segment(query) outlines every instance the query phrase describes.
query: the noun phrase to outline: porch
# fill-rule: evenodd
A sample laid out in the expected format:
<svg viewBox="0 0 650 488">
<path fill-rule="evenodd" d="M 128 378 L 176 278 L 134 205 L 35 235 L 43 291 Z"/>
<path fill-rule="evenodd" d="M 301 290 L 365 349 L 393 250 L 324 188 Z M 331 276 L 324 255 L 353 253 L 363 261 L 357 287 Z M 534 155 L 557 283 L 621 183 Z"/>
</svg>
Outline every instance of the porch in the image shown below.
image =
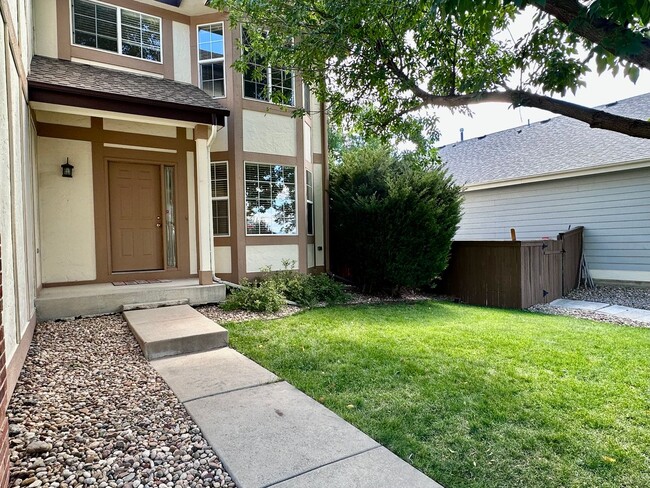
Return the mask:
<svg viewBox="0 0 650 488">
<path fill-rule="evenodd" d="M 225 299 L 226 291 L 225 284 L 215 283 L 207 285 L 200 285 L 197 278 L 190 279 L 162 280 L 158 282 L 138 283 L 121 282 L 126 284 L 101 283 L 78 285 L 47 287 L 41 289 L 35 301 L 37 318 L 39 322 L 50 320 L 80 316 L 97 315 L 121 312 L 123 308 L 141 304 L 183 304 L 196 305 L 221 302 Z"/>
</svg>

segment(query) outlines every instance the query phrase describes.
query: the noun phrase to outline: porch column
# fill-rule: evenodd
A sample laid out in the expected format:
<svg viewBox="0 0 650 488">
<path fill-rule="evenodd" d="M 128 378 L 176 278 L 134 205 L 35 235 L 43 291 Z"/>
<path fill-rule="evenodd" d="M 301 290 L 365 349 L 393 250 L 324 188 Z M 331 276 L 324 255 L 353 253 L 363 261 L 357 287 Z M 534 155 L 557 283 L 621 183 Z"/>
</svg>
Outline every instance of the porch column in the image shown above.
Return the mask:
<svg viewBox="0 0 650 488">
<path fill-rule="evenodd" d="M 211 260 L 213 241 L 212 231 L 211 192 L 210 163 L 210 158 L 209 149 L 207 143 L 209 135 L 209 127 L 205 125 L 198 125 L 195 130 L 196 156 L 197 180 L 197 187 L 196 191 L 198 207 L 197 219 L 198 223 L 198 246 L 199 250 L 198 255 L 198 265 L 199 285 L 205 285 L 212 284 L 212 278 L 213 272 L 211 264 Z"/>
</svg>

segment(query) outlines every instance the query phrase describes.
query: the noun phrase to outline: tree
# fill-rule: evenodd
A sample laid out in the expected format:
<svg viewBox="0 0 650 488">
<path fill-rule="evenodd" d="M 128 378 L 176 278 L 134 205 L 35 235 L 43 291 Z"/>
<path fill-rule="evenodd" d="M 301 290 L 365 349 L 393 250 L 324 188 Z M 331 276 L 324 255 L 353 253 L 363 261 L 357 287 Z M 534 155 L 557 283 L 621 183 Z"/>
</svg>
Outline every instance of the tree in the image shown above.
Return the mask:
<svg viewBox="0 0 650 488">
<path fill-rule="evenodd" d="M 423 166 L 421 159 L 412 154 L 395 154 L 386 146 L 375 141 L 365 144 L 357 144 L 341 150 L 341 163 L 332 167 L 330 189 L 330 222 L 333 268 L 356 282 L 366 293 L 386 288 L 396 295 L 402 287 L 414 288 L 431 285 L 447 266 L 451 243 L 460 219 L 460 190 L 443 170 L 433 164 Z"/>
<path fill-rule="evenodd" d="M 471 105 L 483 102 L 504 102 L 512 105 L 538 108 L 583 121 L 591 126 L 650 139 L 650 122 L 628 118 L 566 102 L 556 97 L 583 85 L 589 61 L 595 58 L 599 71 L 610 70 L 615 73 L 622 67 L 623 74 L 635 82 L 642 68 L 650 68 L 650 3 L 646 0 L 265 0 L 213 0 L 212 5 L 230 12 L 232 23 L 245 22 L 251 45 L 235 63 L 236 69 L 245 70 L 248 61 L 261 54 L 269 63 L 298 70 L 320 100 L 328 103 L 335 121 L 347 120 L 368 133 L 397 134 L 425 145 L 437 138 L 435 113 L 430 109 L 441 106 L 464 111 Z M 522 38 L 509 38 L 508 29 L 527 6 L 536 9 L 532 30 Z"/>
</svg>

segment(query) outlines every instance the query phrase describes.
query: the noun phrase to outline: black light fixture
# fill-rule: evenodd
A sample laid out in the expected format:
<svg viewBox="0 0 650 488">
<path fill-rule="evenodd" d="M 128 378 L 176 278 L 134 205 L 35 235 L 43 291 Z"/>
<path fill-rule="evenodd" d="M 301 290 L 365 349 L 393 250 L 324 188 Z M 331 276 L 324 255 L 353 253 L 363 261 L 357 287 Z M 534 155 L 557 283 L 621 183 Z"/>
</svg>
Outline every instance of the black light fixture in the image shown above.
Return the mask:
<svg viewBox="0 0 650 488">
<path fill-rule="evenodd" d="M 61 165 L 62 171 L 62 175 L 63 177 L 72 178 L 72 174 L 74 166 L 69 163 L 69 158 L 66 158 L 66 163 L 65 163 Z"/>
</svg>

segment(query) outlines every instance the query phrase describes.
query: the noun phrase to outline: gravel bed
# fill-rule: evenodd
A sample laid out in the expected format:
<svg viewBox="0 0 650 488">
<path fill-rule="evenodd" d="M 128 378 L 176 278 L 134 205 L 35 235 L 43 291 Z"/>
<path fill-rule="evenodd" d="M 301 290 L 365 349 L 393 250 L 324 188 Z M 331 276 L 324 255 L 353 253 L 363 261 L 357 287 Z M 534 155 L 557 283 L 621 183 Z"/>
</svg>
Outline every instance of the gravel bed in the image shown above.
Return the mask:
<svg viewBox="0 0 650 488">
<path fill-rule="evenodd" d="M 11 465 L 10 470 L 11 486 L 64 488 L 77 486 L 120 487 L 130 488 L 147 487 L 235 487 L 234 483 L 188 413 L 164 381 L 146 361 L 126 324 L 118 315 L 39 324 L 17 386 L 8 409 Z"/>
<path fill-rule="evenodd" d="M 610 286 L 599 286 L 592 289 L 579 288 L 570 292 L 565 298 L 577 300 L 583 300 L 607 303 L 629 307 L 650 310 L 650 288 Z"/>
<path fill-rule="evenodd" d="M 216 305 L 195 306 L 195 309 L 218 324 L 230 322 L 239 322 L 253 320 L 266 320 L 275 319 L 292 315 L 300 311 L 301 307 L 288 305 L 275 313 L 263 313 L 238 310 L 227 311 Z"/>
</svg>

